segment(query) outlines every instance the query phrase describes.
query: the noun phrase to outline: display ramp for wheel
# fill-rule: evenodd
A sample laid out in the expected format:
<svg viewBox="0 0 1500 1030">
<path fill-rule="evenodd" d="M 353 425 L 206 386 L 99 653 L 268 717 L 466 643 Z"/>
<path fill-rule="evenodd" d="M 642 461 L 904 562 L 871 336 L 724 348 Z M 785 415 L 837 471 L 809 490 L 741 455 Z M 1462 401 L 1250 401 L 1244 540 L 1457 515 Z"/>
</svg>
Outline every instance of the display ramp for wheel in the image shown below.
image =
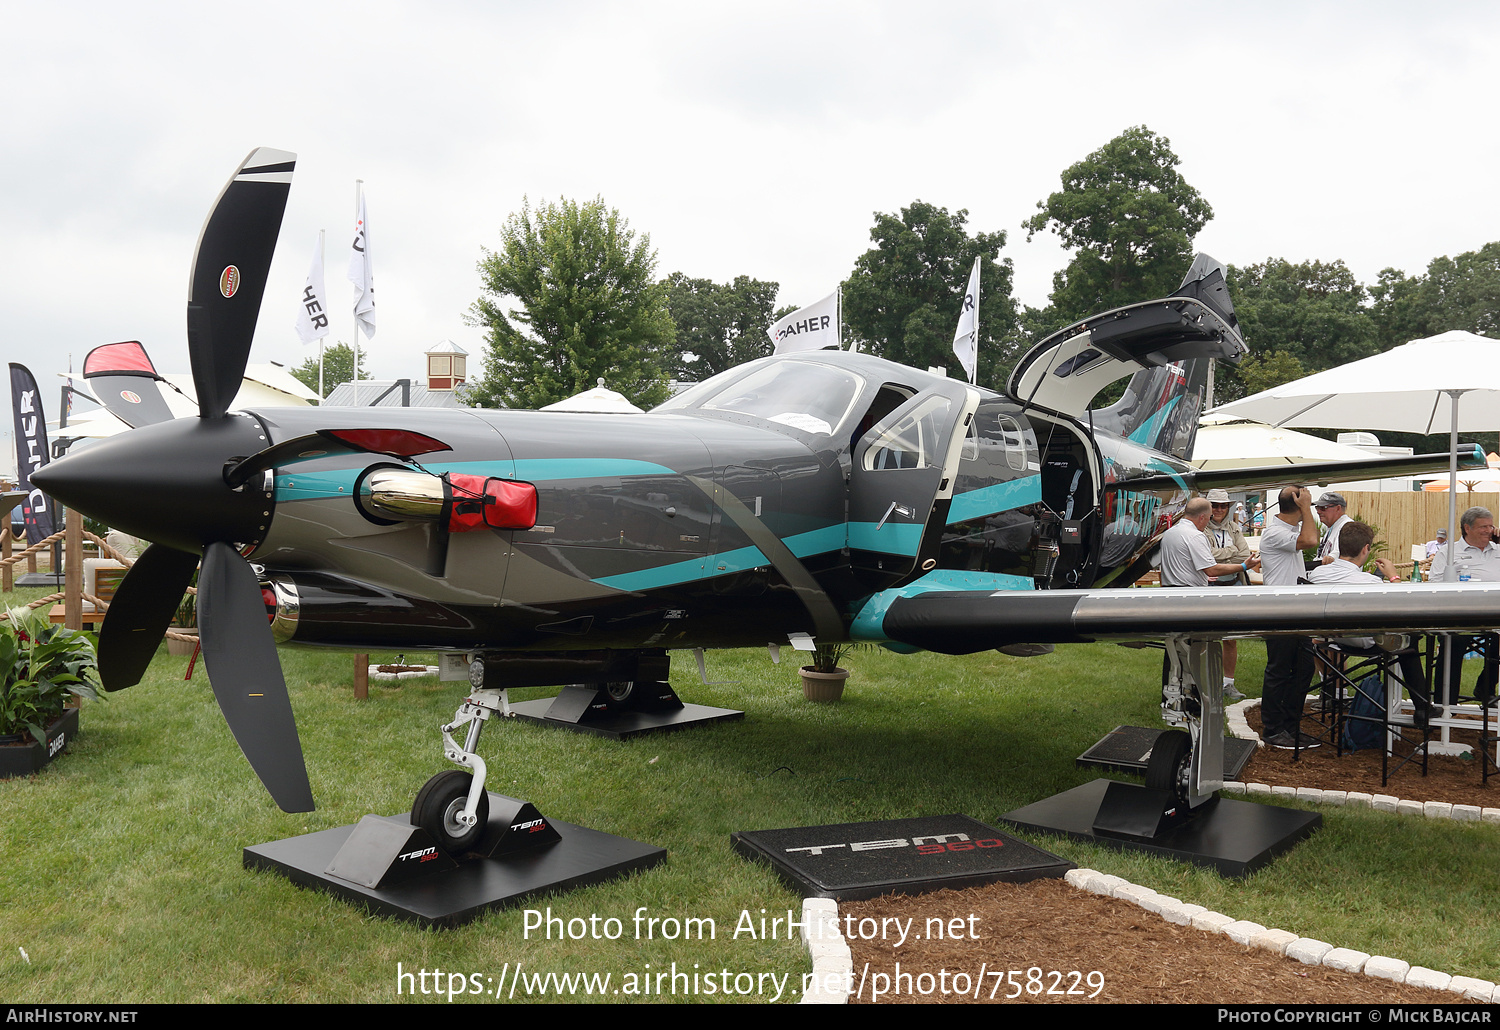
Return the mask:
<svg viewBox="0 0 1500 1030">
<path fill-rule="evenodd" d="M 512 906 L 532 896 L 596 884 L 654 866 L 666 860 L 666 849 L 544 817 L 528 802 L 489 792 L 489 825 L 470 853 L 450 856 L 406 813 L 396 816 L 366 815 L 359 823 L 244 848 L 243 862 L 247 869 L 263 869 L 283 875 L 298 885 L 323 891 L 385 915 L 429 926 L 459 926 L 491 909 Z"/>
<path fill-rule="evenodd" d="M 618 740 L 654 733 L 678 730 L 743 719 L 745 712 L 682 702 L 666 681 L 592 685 L 567 686 L 554 697 L 511 703 L 510 710 L 517 719 L 535 724 L 554 726 Z"/>
</svg>

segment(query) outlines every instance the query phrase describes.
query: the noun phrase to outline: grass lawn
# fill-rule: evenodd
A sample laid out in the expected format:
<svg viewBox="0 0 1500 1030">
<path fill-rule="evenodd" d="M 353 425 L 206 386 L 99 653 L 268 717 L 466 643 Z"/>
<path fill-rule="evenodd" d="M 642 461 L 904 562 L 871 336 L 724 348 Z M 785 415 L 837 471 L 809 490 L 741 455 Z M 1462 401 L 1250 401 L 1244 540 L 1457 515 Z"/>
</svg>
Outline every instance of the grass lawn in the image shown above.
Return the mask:
<svg viewBox="0 0 1500 1030">
<path fill-rule="evenodd" d="M 530 799 L 548 816 L 664 846 L 668 862 L 633 878 L 531 902 L 557 916 L 621 920 L 619 940 L 545 940 L 524 931 L 523 910 L 496 911 L 458 930 L 423 931 L 241 867 L 241 847 L 406 810 L 426 777 L 445 768 L 437 726 L 451 718 L 462 690 L 434 679 L 372 687 L 368 701 L 353 700 L 349 655 L 282 650 L 318 809 L 303 816 L 277 811 L 228 735 L 202 670 L 184 683 L 185 660 L 161 652 L 141 685 L 84 707 L 81 736 L 66 757 L 34 781 L 0 781 L 0 996 L 8 1002 L 363 1002 L 397 1000 L 397 968 L 498 978 L 517 963 L 535 973 L 611 973 L 613 986 L 662 970 L 772 974 L 795 986 L 809 966 L 799 943 L 732 936 L 744 912 L 783 915 L 801 900 L 769 872 L 730 851 L 730 831 L 956 812 L 993 822 L 1002 812 L 1094 778 L 1072 764 L 1075 756 L 1117 724 L 1158 725 L 1159 652 L 1080 644 L 1034 660 L 989 653 L 960 658 L 859 651 L 843 703 L 819 706 L 802 700 L 793 658 L 773 666 L 764 651 L 709 653 L 710 686 L 700 684 L 691 655 L 675 655 L 673 683 L 685 700 L 746 710 L 742 723 L 620 743 L 543 727 L 492 723 L 480 745 L 495 790 Z M 1037 836 L 1035 843 L 1073 860 L 1235 916 L 1451 972 L 1500 980 L 1500 827 L 1395 818 L 1328 807 L 1323 830 L 1257 875 L 1238 882 L 1186 866 Z M 715 920 L 717 940 L 636 940 L 631 918 L 644 905 L 648 916 Z M 1239 686 L 1257 693 L 1265 649 L 1242 642 Z M 553 692 L 517 691 L 517 700 Z"/>
</svg>

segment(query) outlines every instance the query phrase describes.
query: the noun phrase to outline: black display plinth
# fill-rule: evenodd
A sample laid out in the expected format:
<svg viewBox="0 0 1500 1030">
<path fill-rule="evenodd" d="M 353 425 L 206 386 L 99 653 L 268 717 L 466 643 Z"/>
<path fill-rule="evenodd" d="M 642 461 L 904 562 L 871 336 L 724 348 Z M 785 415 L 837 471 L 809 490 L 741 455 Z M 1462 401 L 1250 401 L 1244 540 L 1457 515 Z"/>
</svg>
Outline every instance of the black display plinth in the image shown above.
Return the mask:
<svg viewBox="0 0 1500 1030">
<path fill-rule="evenodd" d="M 1113 835 L 1096 829 L 1106 793 L 1144 792 L 1149 789 L 1102 778 L 1002 815 L 1003 821 L 1025 830 L 1063 833 L 1077 839 L 1125 850 L 1136 850 L 1212 868 L 1225 876 L 1242 877 L 1259 869 L 1321 827 L 1321 814 L 1224 798 L 1220 798 L 1176 828 L 1150 840 Z"/>
<path fill-rule="evenodd" d="M 384 876 L 385 886 L 377 889 L 327 871 L 337 859 L 345 873 L 368 882 L 377 882 L 385 865 L 419 853 L 422 849 L 407 815 L 365 817 L 360 823 L 244 848 L 244 867 L 278 872 L 301 886 L 324 891 L 382 914 L 428 926 L 457 926 L 472 921 L 490 909 L 510 906 L 538 894 L 590 885 L 655 866 L 666 859 L 665 849 L 556 820 L 547 821 L 558 836 L 557 842 L 489 858 L 472 857 L 455 862 L 440 851 L 421 875 Z M 358 832 L 375 850 L 366 863 L 344 850 L 345 843 Z M 514 801 L 491 792 L 492 812 Z"/>
<path fill-rule="evenodd" d="M 966 816 L 950 815 L 859 823 L 756 831 L 737 831 L 731 834 L 731 845 L 744 857 L 769 863 L 784 878 L 810 896 L 827 897 L 842 901 L 867 899 L 889 893 L 916 894 L 945 889 L 961 889 L 1000 881 L 1021 882 L 1066 874 L 1073 864 Z"/>
<path fill-rule="evenodd" d="M 612 699 L 603 687 L 567 686 L 557 696 L 510 704 L 510 711 L 520 720 L 618 739 L 623 739 L 658 732 L 672 731 L 742 719 L 744 712 L 681 702 L 667 683 L 638 684 L 630 698 L 620 701 Z"/>
<path fill-rule="evenodd" d="M 1148 758 L 1162 730 L 1131 726 L 1118 726 L 1075 759 L 1075 764 L 1081 767 L 1093 767 L 1140 775 L 1144 775 Z M 1256 751 L 1256 742 L 1227 737 L 1224 741 L 1224 759 L 1225 779 L 1234 781 Z"/>
</svg>

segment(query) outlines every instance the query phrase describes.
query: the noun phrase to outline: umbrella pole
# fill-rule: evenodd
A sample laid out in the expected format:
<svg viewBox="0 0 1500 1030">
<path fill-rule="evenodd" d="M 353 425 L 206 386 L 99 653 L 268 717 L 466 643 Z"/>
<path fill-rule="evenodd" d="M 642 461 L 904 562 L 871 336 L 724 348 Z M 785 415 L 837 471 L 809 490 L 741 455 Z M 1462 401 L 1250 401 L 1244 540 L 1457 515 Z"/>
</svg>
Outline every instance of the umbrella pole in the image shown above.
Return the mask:
<svg viewBox="0 0 1500 1030">
<path fill-rule="evenodd" d="M 1444 391 L 1450 396 L 1451 412 L 1449 486 L 1449 512 L 1444 582 L 1456 582 L 1458 578 L 1454 557 L 1456 522 L 1457 455 L 1459 418 L 1458 409 L 1459 397 L 1465 390 Z"/>
</svg>

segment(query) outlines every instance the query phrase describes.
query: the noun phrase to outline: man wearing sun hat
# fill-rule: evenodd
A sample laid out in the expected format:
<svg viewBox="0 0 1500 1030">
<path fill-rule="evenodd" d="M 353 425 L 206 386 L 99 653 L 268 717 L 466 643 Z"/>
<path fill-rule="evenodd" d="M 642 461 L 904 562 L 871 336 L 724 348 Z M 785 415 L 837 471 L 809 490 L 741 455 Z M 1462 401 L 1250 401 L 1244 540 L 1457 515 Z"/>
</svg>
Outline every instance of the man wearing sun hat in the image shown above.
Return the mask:
<svg viewBox="0 0 1500 1030">
<path fill-rule="evenodd" d="M 1210 520 L 1204 530 L 1212 557 L 1218 562 L 1237 565 L 1248 560 L 1252 552 L 1234 515 L 1234 505 L 1225 489 L 1211 489 L 1206 496 L 1211 506 Z M 1237 701 L 1245 696 L 1235 688 L 1235 673 L 1237 662 L 1237 641 L 1227 640 L 1223 642 L 1223 677 L 1225 698 Z M 1217 577 L 1211 581 L 1216 585 L 1238 585 L 1247 579 L 1241 571 L 1234 574 Z"/>
</svg>

